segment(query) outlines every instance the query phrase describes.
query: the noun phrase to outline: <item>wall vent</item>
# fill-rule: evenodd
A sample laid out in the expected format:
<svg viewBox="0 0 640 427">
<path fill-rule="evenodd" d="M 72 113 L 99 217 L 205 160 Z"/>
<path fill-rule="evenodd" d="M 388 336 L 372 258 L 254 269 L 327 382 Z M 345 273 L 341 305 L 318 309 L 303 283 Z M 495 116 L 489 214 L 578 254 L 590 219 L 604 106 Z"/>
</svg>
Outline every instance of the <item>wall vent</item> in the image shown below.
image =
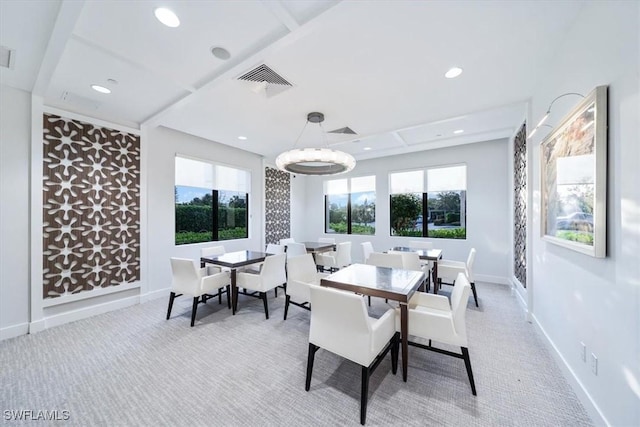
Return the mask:
<svg viewBox="0 0 640 427">
<path fill-rule="evenodd" d="M 0 67 L 8 68 L 13 70 L 15 63 L 15 50 L 4 46 L 0 46 Z"/>
<path fill-rule="evenodd" d="M 328 132 L 328 133 L 339 134 L 355 135 L 357 134 L 355 131 L 348 127 L 344 127 L 342 128 L 336 129 Z"/>
</svg>

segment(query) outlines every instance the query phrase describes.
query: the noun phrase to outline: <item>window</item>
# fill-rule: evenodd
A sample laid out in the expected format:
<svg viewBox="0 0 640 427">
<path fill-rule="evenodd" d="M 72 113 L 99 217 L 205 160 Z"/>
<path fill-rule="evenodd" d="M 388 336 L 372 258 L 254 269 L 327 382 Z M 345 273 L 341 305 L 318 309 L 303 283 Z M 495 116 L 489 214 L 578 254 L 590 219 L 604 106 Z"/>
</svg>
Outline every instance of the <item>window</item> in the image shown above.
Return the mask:
<svg viewBox="0 0 640 427">
<path fill-rule="evenodd" d="M 390 221 L 391 235 L 440 238 L 466 239 L 466 165 L 460 165 L 443 167 L 430 168 L 425 171 L 421 170 L 395 173 L 390 174 Z"/>
<path fill-rule="evenodd" d="M 375 235 L 375 176 L 367 176 L 348 179 L 331 180 L 325 182 L 325 233 Z"/>
<path fill-rule="evenodd" d="M 250 172 L 183 157 L 176 157 L 175 193 L 175 245 L 235 239 L 248 237 L 248 210 L 250 178 Z"/>
</svg>

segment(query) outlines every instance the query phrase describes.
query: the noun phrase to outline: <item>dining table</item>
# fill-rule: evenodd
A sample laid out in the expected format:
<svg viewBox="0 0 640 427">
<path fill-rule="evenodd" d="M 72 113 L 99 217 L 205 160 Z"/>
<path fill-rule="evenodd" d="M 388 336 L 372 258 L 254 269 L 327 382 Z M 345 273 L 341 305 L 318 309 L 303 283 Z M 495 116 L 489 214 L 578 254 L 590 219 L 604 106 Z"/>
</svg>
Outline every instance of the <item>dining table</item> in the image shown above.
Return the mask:
<svg viewBox="0 0 640 427">
<path fill-rule="evenodd" d="M 438 286 L 436 286 L 437 282 L 438 274 L 437 272 L 438 266 L 437 267 L 438 260 L 442 259 L 442 249 L 423 249 L 407 247 L 400 246 L 396 246 L 391 249 L 391 251 L 398 252 L 417 252 L 421 260 L 427 260 L 433 262 L 432 277 L 433 291 L 434 295 L 438 293 Z"/>
<path fill-rule="evenodd" d="M 315 258 L 317 253 L 330 251 L 335 249 L 335 244 L 331 243 L 323 242 L 313 242 L 310 241 L 306 242 L 302 242 L 305 246 L 307 253 L 311 253 L 315 262 Z"/>
<path fill-rule="evenodd" d="M 424 273 L 419 271 L 380 267 L 364 264 L 352 264 L 320 280 L 321 286 L 330 287 L 353 292 L 363 295 L 383 298 L 398 302 L 400 307 L 401 341 L 403 381 L 407 382 L 408 360 L 408 303 L 410 299 L 425 279 Z"/>
<path fill-rule="evenodd" d="M 202 269 L 207 263 L 229 268 L 230 270 L 231 294 L 231 298 L 232 314 L 235 315 L 237 310 L 237 302 L 238 296 L 236 280 L 237 270 L 238 268 L 257 263 L 262 263 L 269 254 L 265 252 L 247 250 L 241 251 L 229 252 L 221 255 L 201 257 L 200 261 Z"/>
</svg>

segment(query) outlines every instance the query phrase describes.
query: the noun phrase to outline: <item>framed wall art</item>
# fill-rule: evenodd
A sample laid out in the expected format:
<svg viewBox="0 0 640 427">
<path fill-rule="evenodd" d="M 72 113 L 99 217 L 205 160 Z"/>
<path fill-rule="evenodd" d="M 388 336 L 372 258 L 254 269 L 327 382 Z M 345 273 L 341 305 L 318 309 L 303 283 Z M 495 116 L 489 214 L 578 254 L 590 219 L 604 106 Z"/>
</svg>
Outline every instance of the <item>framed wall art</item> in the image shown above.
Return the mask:
<svg viewBox="0 0 640 427">
<path fill-rule="evenodd" d="M 606 210 L 607 168 L 607 86 L 598 86 L 575 107 L 574 107 L 541 143 L 541 233 L 544 240 L 595 257 L 601 258 L 606 256 Z"/>
</svg>

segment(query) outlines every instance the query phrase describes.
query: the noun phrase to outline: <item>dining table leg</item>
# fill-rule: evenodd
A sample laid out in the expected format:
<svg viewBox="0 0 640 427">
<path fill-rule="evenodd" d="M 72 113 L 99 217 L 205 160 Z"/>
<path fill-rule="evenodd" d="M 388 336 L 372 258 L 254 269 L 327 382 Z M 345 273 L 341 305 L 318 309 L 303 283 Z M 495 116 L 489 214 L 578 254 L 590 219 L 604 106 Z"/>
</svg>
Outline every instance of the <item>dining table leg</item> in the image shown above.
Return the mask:
<svg viewBox="0 0 640 427">
<path fill-rule="evenodd" d="M 231 292 L 231 298 L 232 314 L 235 315 L 237 310 L 237 298 L 238 300 L 236 281 L 236 269 L 232 268 L 230 272 Z"/>
<path fill-rule="evenodd" d="M 403 377 L 403 381 L 407 383 L 408 359 L 408 305 L 400 303 L 400 308 L 401 332 L 402 367 Z"/>
<path fill-rule="evenodd" d="M 438 263 L 436 259 L 433 264 L 432 275 L 433 293 L 436 294 L 438 293 L 438 280 L 437 265 Z"/>
</svg>

